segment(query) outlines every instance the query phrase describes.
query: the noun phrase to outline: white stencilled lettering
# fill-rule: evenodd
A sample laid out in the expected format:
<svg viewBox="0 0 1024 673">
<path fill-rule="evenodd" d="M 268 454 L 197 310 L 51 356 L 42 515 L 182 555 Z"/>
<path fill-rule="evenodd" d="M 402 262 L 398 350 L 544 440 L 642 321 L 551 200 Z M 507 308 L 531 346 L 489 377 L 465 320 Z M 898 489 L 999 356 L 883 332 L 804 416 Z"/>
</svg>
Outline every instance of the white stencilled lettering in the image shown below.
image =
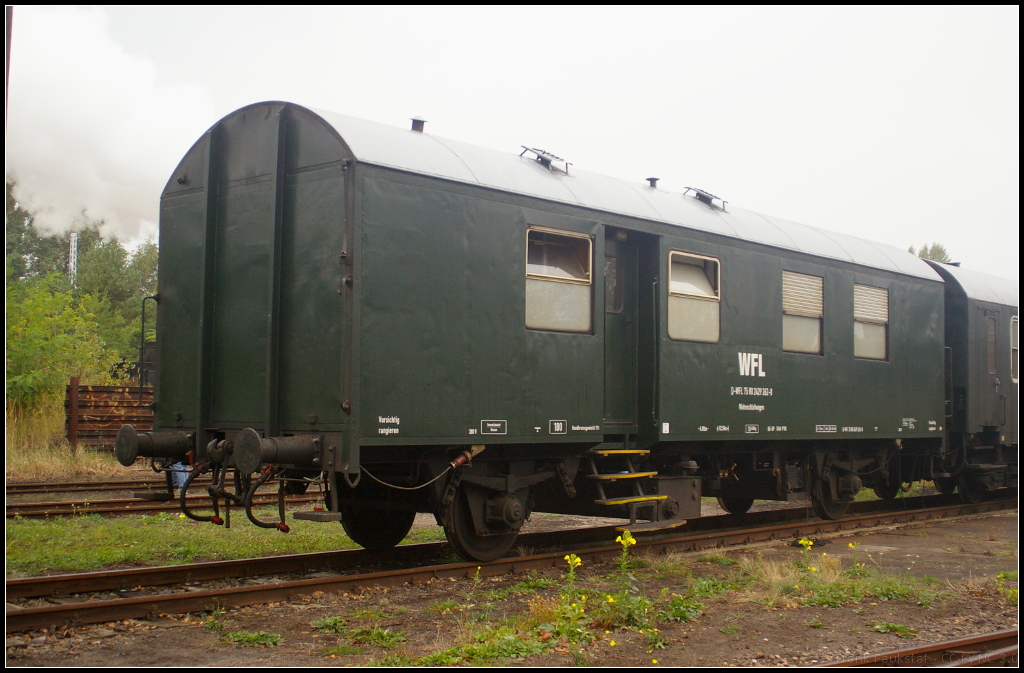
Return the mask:
<svg viewBox="0 0 1024 673">
<path fill-rule="evenodd" d="M 750 404 L 744 404 L 740 403 L 738 406 L 739 410 L 744 411 L 755 411 L 759 412 L 764 411 L 765 407 L 764 405 Z"/>
<path fill-rule="evenodd" d="M 748 353 L 738 352 L 739 364 L 739 374 L 742 376 L 751 376 L 766 377 L 766 372 L 764 371 L 763 354 L 755 353 Z"/>
<path fill-rule="evenodd" d="M 387 424 L 400 425 L 400 417 L 394 416 L 378 416 L 378 424 Z"/>
</svg>

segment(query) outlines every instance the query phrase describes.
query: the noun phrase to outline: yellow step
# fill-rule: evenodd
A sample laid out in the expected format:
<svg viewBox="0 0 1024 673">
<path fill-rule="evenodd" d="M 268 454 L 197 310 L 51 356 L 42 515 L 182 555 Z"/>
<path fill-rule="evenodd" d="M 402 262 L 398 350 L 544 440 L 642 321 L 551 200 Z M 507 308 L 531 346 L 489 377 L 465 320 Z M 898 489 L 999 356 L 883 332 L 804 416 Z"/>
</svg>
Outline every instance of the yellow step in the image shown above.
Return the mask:
<svg viewBox="0 0 1024 673">
<path fill-rule="evenodd" d="M 615 455 L 646 455 L 650 453 L 650 450 L 625 449 L 613 450 L 605 450 L 592 450 L 588 453 L 604 456 Z"/>
<path fill-rule="evenodd" d="M 669 497 L 666 495 L 652 495 L 650 496 L 635 496 L 620 498 L 600 500 L 594 500 L 595 504 L 606 505 L 621 505 L 644 502 L 652 502 L 664 500 Z"/>
<path fill-rule="evenodd" d="M 658 472 L 653 471 L 651 472 L 640 472 L 620 474 L 610 474 L 588 475 L 586 476 L 591 479 L 604 480 L 612 481 L 613 480 L 652 477 L 658 475 Z"/>
</svg>

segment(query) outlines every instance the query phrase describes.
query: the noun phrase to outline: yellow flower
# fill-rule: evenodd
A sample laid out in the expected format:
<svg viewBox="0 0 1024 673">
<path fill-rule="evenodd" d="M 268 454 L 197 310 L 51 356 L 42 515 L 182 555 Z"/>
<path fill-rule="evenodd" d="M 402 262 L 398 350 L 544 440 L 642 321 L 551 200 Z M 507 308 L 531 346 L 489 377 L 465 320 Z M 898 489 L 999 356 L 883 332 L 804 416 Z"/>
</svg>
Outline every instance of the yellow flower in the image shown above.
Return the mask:
<svg viewBox="0 0 1024 673">
<path fill-rule="evenodd" d="M 658 660 L 656 659 L 652 659 L 652 664 L 658 664 Z"/>
<path fill-rule="evenodd" d="M 617 643 L 613 640 L 609 642 L 610 646 L 615 646 L 616 644 Z"/>
<path fill-rule="evenodd" d="M 817 572 L 817 568 L 812 566 L 810 569 L 813 572 Z"/>
<path fill-rule="evenodd" d="M 608 595 L 607 598 L 609 603 L 614 603 L 615 601 L 615 600 L 612 596 Z"/>
<path fill-rule="evenodd" d="M 570 558 L 569 555 L 565 555 L 567 556 L 564 556 L 564 560 L 569 561 Z"/>
<path fill-rule="evenodd" d="M 855 547 L 853 546 L 855 545 L 851 542 L 852 543 L 848 543 L 848 547 L 851 548 Z"/>
</svg>

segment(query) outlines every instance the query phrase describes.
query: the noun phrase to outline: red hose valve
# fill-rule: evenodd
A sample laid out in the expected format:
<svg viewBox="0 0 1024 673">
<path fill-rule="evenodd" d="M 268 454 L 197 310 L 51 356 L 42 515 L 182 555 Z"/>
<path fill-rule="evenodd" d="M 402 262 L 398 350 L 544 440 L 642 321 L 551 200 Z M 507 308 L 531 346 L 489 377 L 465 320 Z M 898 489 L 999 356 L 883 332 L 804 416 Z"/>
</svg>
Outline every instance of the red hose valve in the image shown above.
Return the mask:
<svg viewBox="0 0 1024 673">
<path fill-rule="evenodd" d="M 451 468 L 455 469 L 471 461 L 475 456 L 479 454 L 485 449 L 485 445 L 472 445 L 469 449 L 462 452 L 450 463 Z"/>
<path fill-rule="evenodd" d="M 212 523 L 216 525 L 223 525 L 224 521 L 221 517 L 217 516 L 213 516 L 211 519 Z"/>
<path fill-rule="evenodd" d="M 289 526 L 283 522 L 282 522 L 277 525 L 278 530 L 284 533 L 288 533 L 290 530 Z"/>
</svg>

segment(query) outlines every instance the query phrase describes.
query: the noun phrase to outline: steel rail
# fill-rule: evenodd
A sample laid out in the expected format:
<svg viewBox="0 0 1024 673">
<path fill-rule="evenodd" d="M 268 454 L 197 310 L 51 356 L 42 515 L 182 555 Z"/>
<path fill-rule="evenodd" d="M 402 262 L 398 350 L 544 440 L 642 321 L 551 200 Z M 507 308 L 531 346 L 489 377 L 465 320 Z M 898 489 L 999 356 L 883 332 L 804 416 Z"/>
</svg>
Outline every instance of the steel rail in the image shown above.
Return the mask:
<svg viewBox="0 0 1024 673">
<path fill-rule="evenodd" d="M 944 641 L 822 664 L 825 667 L 922 666 L 941 666 L 956 667 L 992 665 L 1017 666 L 1018 628 L 1012 628 L 990 633 Z"/>
<path fill-rule="evenodd" d="M 38 518 L 92 514 L 114 515 L 157 512 L 180 512 L 180 501 L 176 498 L 171 500 L 159 501 L 135 498 L 133 499 L 117 499 L 31 503 L 7 503 L 6 508 L 6 518 Z M 210 496 L 189 496 L 187 500 L 191 507 L 201 508 L 213 506 Z M 273 505 L 277 503 L 276 495 L 268 494 L 257 494 L 253 502 L 258 505 Z M 318 501 L 319 496 L 297 496 L 291 495 L 286 497 L 286 502 L 294 504 Z"/>
<path fill-rule="evenodd" d="M 237 607 L 286 599 L 315 591 L 334 593 L 357 590 L 374 585 L 388 587 L 442 577 L 468 577 L 478 572 L 484 577 L 564 565 L 564 546 L 559 551 L 537 554 L 485 563 L 453 563 L 312 579 L 272 582 L 260 585 L 96 601 L 32 608 L 15 608 L 6 610 L 7 632 L 17 632 L 67 623 L 81 624 L 133 618 L 146 618 L 154 615 L 208 610 L 217 607 Z M 804 535 L 811 535 L 881 525 L 888 525 L 994 511 L 1016 507 L 1018 501 L 1014 498 L 972 505 L 966 504 L 904 511 L 872 512 L 838 520 L 792 521 L 751 529 L 738 529 L 639 537 L 637 547 L 651 553 L 696 550 Z M 582 559 L 592 561 L 612 559 L 619 555 L 621 546 L 604 544 L 574 549 Z M 538 542 L 545 536 L 556 544 L 566 544 L 566 530 L 553 533 L 540 533 L 527 541 Z M 431 545 L 410 545 L 397 548 L 411 554 L 439 550 L 443 542 Z M 249 563 L 262 561 L 249 558 Z"/>
<path fill-rule="evenodd" d="M 6 492 L 7 497 L 28 494 L 115 491 L 128 491 L 136 489 L 155 488 L 165 488 L 166 480 L 161 476 L 155 476 L 150 479 L 134 480 L 83 482 L 25 482 L 7 483 Z M 206 476 L 203 480 L 197 479 L 192 483 L 207 485 L 211 482 Z"/>
</svg>

